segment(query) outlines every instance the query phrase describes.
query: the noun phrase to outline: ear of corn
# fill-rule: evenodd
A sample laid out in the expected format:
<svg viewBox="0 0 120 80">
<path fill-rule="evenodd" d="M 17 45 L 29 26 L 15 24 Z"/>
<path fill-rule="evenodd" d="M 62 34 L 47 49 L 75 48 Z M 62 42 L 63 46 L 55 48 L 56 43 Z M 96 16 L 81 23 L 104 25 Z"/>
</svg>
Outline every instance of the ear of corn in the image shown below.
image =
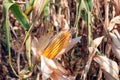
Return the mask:
<svg viewBox="0 0 120 80">
<path fill-rule="evenodd" d="M 57 54 L 58 53 L 63 49 L 61 48 L 64 48 L 69 40 L 70 39 L 70 35 L 69 32 L 65 31 L 62 31 L 64 32 L 60 32 L 57 36 L 56 34 L 55 38 L 52 38 L 54 39 L 50 41 L 47 47 L 43 50 L 42 54 L 45 58 L 46 57 L 50 59 L 54 58 Z"/>
</svg>

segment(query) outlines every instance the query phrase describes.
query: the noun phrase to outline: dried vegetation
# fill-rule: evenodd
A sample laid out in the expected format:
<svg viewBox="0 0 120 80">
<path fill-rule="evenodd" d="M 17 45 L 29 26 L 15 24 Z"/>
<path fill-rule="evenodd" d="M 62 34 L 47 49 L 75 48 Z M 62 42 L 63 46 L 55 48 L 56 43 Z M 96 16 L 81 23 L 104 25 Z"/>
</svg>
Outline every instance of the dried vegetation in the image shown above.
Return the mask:
<svg viewBox="0 0 120 80">
<path fill-rule="evenodd" d="M 36 80 L 120 80 L 120 27 L 119 29 L 120 23 L 120 0 L 4 0 L 0 2 L 0 80 L 15 80 L 19 79 Z"/>
</svg>

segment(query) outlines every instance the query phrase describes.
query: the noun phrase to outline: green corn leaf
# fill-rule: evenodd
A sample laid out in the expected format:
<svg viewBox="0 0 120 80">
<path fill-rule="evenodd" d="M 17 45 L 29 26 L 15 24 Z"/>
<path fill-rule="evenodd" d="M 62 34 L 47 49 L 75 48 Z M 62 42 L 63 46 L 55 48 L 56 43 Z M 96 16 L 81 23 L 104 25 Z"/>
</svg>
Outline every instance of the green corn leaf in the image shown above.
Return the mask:
<svg viewBox="0 0 120 80">
<path fill-rule="evenodd" d="M 34 7 L 31 6 L 27 7 L 24 13 L 27 15 L 29 15 L 33 9 L 33 8 Z"/>
<path fill-rule="evenodd" d="M 10 2 L 11 1 L 5 1 L 4 4 L 4 8 L 6 8 L 8 10 L 3 12 L 5 13 L 6 11 L 8 13 L 9 8 L 10 9 L 16 18 L 25 30 L 28 30 L 30 26 L 29 25 L 29 21 L 27 17 L 22 11 L 18 5 L 18 4 Z"/>
<path fill-rule="evenodd" d="M 81 13 L 84 20 L 87 25 L 88 22 L 88 12 L 87 14 L 86 10 L 81 10 Z"/>
<path fill-rule="evenodd" d="M 88 13 L 89 12 L 90 12 L 92 8 L 92 0 L 82 0 L 82 5 Z"/>
<path fill-rule="evenodd" d="M 32 67 L 31 56 L 31 37 L 29 37 L 26 41 L 26 54 L 28 62 L 28 64 L 31 71 Z"/>
<path fill-rule="evenodd" d="M 92 9 L 92 0 L 87 0 L 90 12 Z"/>
<path fill-rule="evenodd" d="M 22 44 L 22 48 L 23 46 L 30 34 L 33 27 L 34 27 L 34 23 L 38 20 L 44 8 L 49 2 L 51 0 L 35 0 L 33 6 L 34 15 L 32 23 L 30 28 L 26 33 L 26 35 Z"/>
<path fill-rule="evenodd" d="M 30 0 L 30 2 L 29 2 L 32 7 L 34 3 L 34 0 Z"/>
<path fill-rule="evenodd" d="M 43 9 L 44 15 L 46 18 L 49 14 L 49 7 L 47 6 L 45 6 L 44 11 Z"/>
<path fill-rule="evenodd" d="M 20 80 L 26 80 L 28 74 L 33 73 L 28 69 L 30 68 L 25 67 L 25 68 L 21 70 L 19 76 L 20 74 Z"/>
<path fill-rule="evenodd" d="M 20 9 L 18 5 L 19 4 L 15 4 L 15 2 L 10 8 L 10 9 L 19 22 L 22 26 L 23 28 L 28 30 L 30 28 L 29 23 L 29 21 L 27 17 Z"/>
<path fill-rule="evenodd" d="M 15 75 L 17 76 L 17 75 L 12 65 L 11 56 L 10 43 L 10 37 L 9 36 L 10 32 L 8 22 L 8 16 L 7 18 L 8 14 L 9 7 L 13 4 L 9 3 L 5 3 L 7 4 L 4 4 L 3 8 L 4 12 L 4 25 L 6 33 L 6 39 L 7 47 L 9 55 L 9 57 L 10 65 Z M 8 7 L 8 8 L 7 9 L 7 7 Z"/>
<path fill-rule="evenodd" d="M 76 17 L 74 25 L 76 28 L 76 38 L 78 35 L 78 24 L 81 14 L 81 3 L 82 1 L 81 0 L 77 0 L 76 3 Z"/>
<path fill-rule="evenodd" d="M 92 40 L 92 30 L 90 25 L 91 21 L 91 13 L 92 5 L 92 1 L 90 0 L 82 0 L 82 5 L 83 9 L 86 9 L 82 11 L 82 15 L 87 25 L 88 29 L 88 44 L 89 46 Z"/>
<path fill-rule="evenodd" d="M 28 28 L 29 30 L 29 25 L 27 16 L 21 11 L 18 5 L 19 4 L 13 3 L 12 4 L 12 0 L 5 0 L 3 4 L 3 8 L 4 18 L 4 26 L 6 34 L 6 39 L 7 47 L 9 55 L 9 57 L 10 65 L 15 75 L 18 77 L 18 76 L 15 71 L 12 65 L 11 56 L 10 43 L 10 35 L 9 37 L 10 33 L 9 26 L 8 21 L 9 23 L 8 19 L 9 21 L 8 14 L 9 8 L 19 22 L 22 26 L 23 28 L 27 30 Z"/>
<path fill-rule="evenodd" d="M 27 15 L 29 15 L 33 9 L 33 6 L 34 0 L 29 0 L 31 1 L 25 0 L 26 1 L 26 5 L 24 6 L 26 6 L 25 13 Z"/>
</svg>

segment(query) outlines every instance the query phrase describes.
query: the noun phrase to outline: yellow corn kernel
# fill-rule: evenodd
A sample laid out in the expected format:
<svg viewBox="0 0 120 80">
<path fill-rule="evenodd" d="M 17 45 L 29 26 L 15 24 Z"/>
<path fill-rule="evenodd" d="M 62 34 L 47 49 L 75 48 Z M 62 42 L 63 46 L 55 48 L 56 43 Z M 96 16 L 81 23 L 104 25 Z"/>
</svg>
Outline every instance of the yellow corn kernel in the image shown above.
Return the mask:
<svg viewBox="0 0 120 80">
<path fill-rule="evenodd" d="M 62 31 L 64 32 L 60 32 L 57 36 L 56 34 L 55 38 L 52 39 L 54 40 L 51 40 L 47 46 L 43 51 L 42 54 L 43 56 L 48 58 L 51 59 L 55 57 L 66 45 L 70 38 L 70 33 L 66 31 Z"/>
</svg>

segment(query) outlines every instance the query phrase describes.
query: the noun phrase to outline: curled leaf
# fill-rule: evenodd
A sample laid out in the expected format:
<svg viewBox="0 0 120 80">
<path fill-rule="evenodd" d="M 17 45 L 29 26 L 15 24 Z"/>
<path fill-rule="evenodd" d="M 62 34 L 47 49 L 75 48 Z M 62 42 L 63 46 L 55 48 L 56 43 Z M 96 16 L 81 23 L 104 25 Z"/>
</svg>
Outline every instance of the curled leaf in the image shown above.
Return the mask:
<svg viewBox="0 0 120 80">
<path fill-rule="evenodd" d="M 118 77 L 119 72 L 119 68 L 116 62 L 110 59 L 105 56 L 95 56 L 94 59 L 100 66 L 105 75 L 106 80 L 119 80 L 119 75 Z"/>
<path fill-rule="evenodd" d="M 19 74 L 20 78 L 22 79 L 23 78 L 27 78 L 31 76 L 32 74 L 32 72 L 27 68 L 25 68 L 21 70 Z"/>
<path fill-rule="evenodd" d="M 118 48 L 113 44 L 112 45 L 112 50 L 116 57 L 120 60 L 120 49 Z"/>
<path fill-rule="evenodd" d="M 120 24 L 120 16 L 117 16 L 115 17 L 111 20 L 108 28 L 107 27 L 108 31 L 111 31 L 114 27 L 116 24 Z"/>
<path fill-rule="evenodd" d="M 120 46 L 120 41 L 115 34 L 110 32 L 110 34 L 109 32 L 111 39 L 112 37 L 112 41 L 116 46 L 117 47 L 119 48 Z"/>
<path fill-rule="evenodd" d="M 18 76 L 14 69 L 12 65 L 12 63 L 11 58 L 12 60 L 11 56 L 10 43 L 10 36 L 9 23 L 9 17 L 8 14 L 10 9 L 11 11 L 14 15 L 15 17 L 25 30 L 28 30 L 30 26 L 29 25 L 29 21 L 27 17 L 22 11 L 17 3 L 13 3 L 12 0 L 5 0 L 3 4 L 4 19 L 4 26 L 6 34 L 5 38 L 6 36 L 6 40 L 7 46 L 9 57 L 9 61 L 11 62 L 9 62 L 12 69 L 15 75 L 18 77 Z"/>
<path fill-rule="evenodd" d="M 116 57 L 120 60 L 120 41 L 118 37 L 113 33 L 109 32 L 111 33 L 109 33 L 111 38 L 112 38 L 112 50 Z"/>
</svg>

